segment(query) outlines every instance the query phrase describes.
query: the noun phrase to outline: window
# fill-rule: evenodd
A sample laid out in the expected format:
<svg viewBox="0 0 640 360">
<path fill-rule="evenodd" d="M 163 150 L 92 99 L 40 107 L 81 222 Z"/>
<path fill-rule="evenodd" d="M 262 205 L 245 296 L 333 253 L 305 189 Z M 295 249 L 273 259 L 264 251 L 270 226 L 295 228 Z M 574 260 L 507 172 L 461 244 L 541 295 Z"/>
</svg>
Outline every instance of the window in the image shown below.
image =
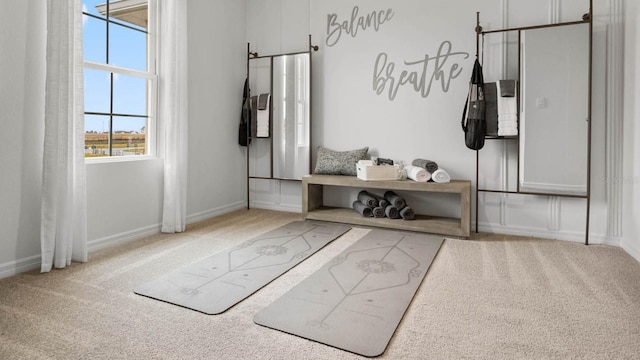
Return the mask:
<svg viewBox="0 0 640 360">
<path fill-rule="evenodd" d="M 84 101 L 85 127 L 85 158 L 99 158 L 144 155 L 153 154 L 153 134 L 155 127 L 156 82 L 154 29 L 155 9 L 155 0 L 83 0 Z"/>
</svg>

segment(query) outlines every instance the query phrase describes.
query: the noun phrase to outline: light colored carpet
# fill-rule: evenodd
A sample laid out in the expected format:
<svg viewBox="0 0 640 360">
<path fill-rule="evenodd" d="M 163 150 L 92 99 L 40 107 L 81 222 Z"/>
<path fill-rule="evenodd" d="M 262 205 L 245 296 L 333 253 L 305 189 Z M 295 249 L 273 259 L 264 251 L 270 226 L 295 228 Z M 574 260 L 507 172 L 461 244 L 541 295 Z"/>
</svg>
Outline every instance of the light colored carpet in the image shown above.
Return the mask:
<svg viewBox="0 0 640 360">
<path fill-rule="evenodd" d="M 280 227 L 243 242 L 237 245 L 180 268 L 151 281 L 140 284 L 134 289 L 135 293 L 195 310 L 211 315 L 223 313 L 230 308 L 304 260 L 351 229 L 348 225 L 307 221 L 294 221 Z"/>
<path fill-rule="evenodd" d="M 443 236 L 431 235 L 379 229 L 374 229 L 312 274 L 266 308 L 256 314 L 254 321 L 258 324 L 299 336 L 368 357 L 376 357 L 383 353 L 425 276 L 443 241 Z"/>
<path fill-rule="evenodd" d="M 214 317 L 137 295 L 132 292 L 134 286 L 300 218 L 297 214 L 252 209 L 240 211 L 190 226 L 185 234 L 166 235 L 161 234 L 91 254 L 89 262 L 46 274 L 31 272 L 0 280 L 0 359 L 361 359 L 358 355 L 253 324 L 255 315 L 366 234 L 370 230 L 355 228 L 225 313 Z M 620 248 L 555 241 L 480 234 L 471 240 L 446 239 L 382 358 L 383 359 L 637 359 L 640 347 L 640 264 Z"/>
</svg>

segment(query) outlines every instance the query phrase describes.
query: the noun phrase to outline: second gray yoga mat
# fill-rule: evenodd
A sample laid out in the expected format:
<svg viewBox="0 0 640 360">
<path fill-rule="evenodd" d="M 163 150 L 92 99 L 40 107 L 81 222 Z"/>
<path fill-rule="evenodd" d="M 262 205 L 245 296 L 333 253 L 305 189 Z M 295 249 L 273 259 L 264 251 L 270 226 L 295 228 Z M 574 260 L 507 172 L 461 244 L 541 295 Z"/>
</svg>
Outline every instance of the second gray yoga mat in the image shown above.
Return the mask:
<svg viewBox="0 0 640 360">
<path fill-rule="evenodd" d="M 440 236 L 377 229 L 373 230 L 266 308 L 255 315 L 254 321 L 258 324 L 368 357 L 378 356 L 383 353 L 426 274 L 444 239 Z"/>
<path fill-rule="evenodd" d="M 350 230 L 349 226 L 337 224 L 305 221 L 296 221 L 283 226 L 234 247 L 173 271 L 155 280 L 139 285 L 134 289 L 134 293 L 188 308 L 208 314 L 220 314 L 272 281 L 338 237 Z"/>
</svg>

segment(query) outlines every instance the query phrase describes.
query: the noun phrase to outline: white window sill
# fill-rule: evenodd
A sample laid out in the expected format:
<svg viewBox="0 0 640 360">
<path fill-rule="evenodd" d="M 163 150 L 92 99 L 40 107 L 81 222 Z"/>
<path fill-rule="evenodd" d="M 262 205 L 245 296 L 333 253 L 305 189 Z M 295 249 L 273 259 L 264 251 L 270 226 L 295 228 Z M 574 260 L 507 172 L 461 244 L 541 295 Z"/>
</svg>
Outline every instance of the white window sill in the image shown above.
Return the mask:
<svg viewBox="0 0 640 360">
<path fill-rule="evenodd" d="M 130 156 L 117 156 L 107 157 L 89 158 L 85 158 L 85 165 L 97 164 L 110 163 L 129 162 L 140 161 L 155 160 L 159 157 L 152 155 L 132 155 Z"/>
</svg>

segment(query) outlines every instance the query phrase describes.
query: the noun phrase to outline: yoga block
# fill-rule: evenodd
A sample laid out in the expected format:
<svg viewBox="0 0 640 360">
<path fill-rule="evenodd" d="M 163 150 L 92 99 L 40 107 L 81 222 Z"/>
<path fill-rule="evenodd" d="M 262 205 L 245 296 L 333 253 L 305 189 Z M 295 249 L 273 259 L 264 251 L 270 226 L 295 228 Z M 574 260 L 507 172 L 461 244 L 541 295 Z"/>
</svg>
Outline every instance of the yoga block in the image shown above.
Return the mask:
<svg viewBox="0 0 640 360">
<path fill-rule="evenodd" d="M 375 165 L 370 161 L 362 160 L 357 163 L 357 177 L 362 180 L 369 181 L 375 181 L 398 180 L 400 179 L 401 171 L 399 165 Z"/>
</svg>

